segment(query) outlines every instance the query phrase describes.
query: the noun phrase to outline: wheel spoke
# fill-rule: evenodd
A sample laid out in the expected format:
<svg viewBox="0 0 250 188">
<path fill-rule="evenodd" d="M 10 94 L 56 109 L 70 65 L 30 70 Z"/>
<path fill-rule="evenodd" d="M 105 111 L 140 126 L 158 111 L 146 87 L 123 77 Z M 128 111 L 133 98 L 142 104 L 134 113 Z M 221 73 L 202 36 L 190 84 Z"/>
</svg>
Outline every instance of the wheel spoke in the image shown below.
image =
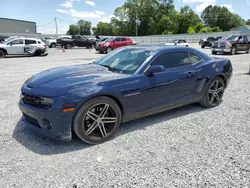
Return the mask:
<svg viewBox="0 0 250 188">
<path fill-rule="evenodd" d="M 102 117 L 102 121 L 105 125 L 105 123 L 113 123 L 117 122 L 117 118 L 115 117 L 104 117 L 103 119 Z"/>
<path fill-rule="evenodd" d="M 87 114 L 87 116 L 91 118 L 92 120 L 96 121 L 98 118 L 98 116 L 94 113 L 90 111 L 88 111 Z"/>
<path fill-rule="evenodd" d="M 98 125 L 96 121 L 88 128 L 88 130 L 86 132 L 87 135 L 91 134 L 96 128 Z"/>
<path fill-rule="evenodd" d="M 106 130 L 104 123 L 101 123 L 98 125 L 101 135 L 104 137 L 107 135 Z"/>
<path fill-rule="evenodd" d="M 219 86 L 219 82 L 217 80 L 215 83 L 215 88 L 213 89 L 217 90 Z"/>
<path fill-rule="evenodd" d="M 212 104 L 214 100 L 215 96 L 214 98 L 214 94 L 213 93 L 210 99 L 209 98 L 209 103 L 211 103 Z"/>
<path fill-rule="evenodd" d="M 221 87 L 217 89 L 216 88 L 215 92 L 218 93 L 222 91 L 223 91 L 223 87 Z"/>
<path fill-rule="evenodd" d="M 214 96 L 216 99 L 218 103 L 220 100 L 220 98 L 218 94 L 216 93 L 214 93 Z"/>
<path fill-rule="evenodd" d="M 210 89 L 209 92 L 209 93 L 213 95 L 215 91 L 215 90 Z"/>
<path fill-rule="evenodd" d="M 106 103 L 99 116 L 100 118 L 101 116 L 101 118 L 105 116 L 109 108 L 109 105 L 107 104 Z"/>
</svg>

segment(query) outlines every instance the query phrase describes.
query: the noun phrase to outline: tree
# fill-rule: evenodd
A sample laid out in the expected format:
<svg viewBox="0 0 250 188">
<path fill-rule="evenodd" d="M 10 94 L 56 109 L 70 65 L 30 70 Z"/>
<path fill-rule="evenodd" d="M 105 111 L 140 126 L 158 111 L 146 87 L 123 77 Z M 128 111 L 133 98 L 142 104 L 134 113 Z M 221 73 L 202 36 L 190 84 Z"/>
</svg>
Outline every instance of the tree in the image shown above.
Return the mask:
<svg viewBox="0 0 250 188">
<path fill-rule="evenodd" d="M 246 22 L 246 25 L 250 25 L 250 20 L 249 18 Z"/>
<path fill-rule="evenodd" d="M 203 12 L 202 11 L 201 17 L 206 26 L 211 27 L 218 27 L 223 31 L 227 31 L 234 27 L 237 27 L 245 23 L 244 22 L 244 21 L 239 15 L 231 13 L 226 7 L 215 6 L 209 5 L 211 6 L 206 7 Z"/>
<path fill-rule="evenodd" d="M 79 34 L 79 30 L 78 26 L 74 25 L 70 25 L 69 28 L 69 30 L 67 32 L 68 35 L 75 35 Z"/>
<path fill-rule="evenodd" d="M 185 33 L 187 32 L 189 27 L 191 26 L 192 27 L 202 22 L 201 21 L 201 20 L 197 14 L 188 6 L 183 6 L 185 7 L 182 7 L 178 16 L 178 17 L 177 21 L 178 25 L 176 33 Z"/>
<path fill-rule="evenodd" d="M 107 35 L 109 36 L 114 34 L 113 31 L 112 25 L 108 23 L 99 22 L 96 27 L 92 28 L 94 35 Z"/>
<path fill-rule="evenodd" d="M 77 27 L 79 28 L 79 34 L 82 35 L 91 35 L 91 24 L 92 26 L 91 22 L 83 20 L 79 20 L 77 23 Z"/>
<path fill-rule="evenodd" d="M 196 33 L 194 28 L 191 26 L 190 25 L 187 31 L 188 34 L 192 34 Z"/>
</svg>

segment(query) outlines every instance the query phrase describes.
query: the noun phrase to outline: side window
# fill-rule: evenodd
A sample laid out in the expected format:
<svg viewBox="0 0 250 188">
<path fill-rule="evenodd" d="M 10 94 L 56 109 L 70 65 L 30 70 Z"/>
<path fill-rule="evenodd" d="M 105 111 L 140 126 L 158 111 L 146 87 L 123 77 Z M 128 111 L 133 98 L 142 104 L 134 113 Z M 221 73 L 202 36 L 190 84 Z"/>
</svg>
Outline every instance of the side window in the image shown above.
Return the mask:
<svg viewBox="0 0 250 188">
<path fill-rule="evenodd" d="M 123 42 L 128 40 L 125 38 L 121 38 L 121 42 L 122 40 Z"/>
<path fill-rule="evenodd" d="M 243 41 L 243 37 L 241 36 L 239 36 L 238 41 Z"/>
<path fill-rule="evenodd" d="M 113 41 L 120 42 L 121 40 L 121 38 L 117 38 Z"/>
<path fill-rule="evenodd" d="M 174 52 L 172 53 L 167 53 L 163 54 L 158 57 L 153 61 L 152 65 L 162 65 L 166 68 L 164 69 L 170 69 L 185 66 L 190 65 L 190 61 L 189 54 L 188 52 Z"/>
<path fill-rule="evenodd" d="M 25 45 L 37 44 L 36 40 L 33 40 L 25 39 Z"/>
<path fill-rule="evenodd" d="M 23 39 L 19 39 L 15 40 L 7 44 L 16 45 L 22 45 L 23 43 Z"/>
<path fill-rule="evenodd" d="M 197 55 L 191 52 L 189 54 L 190 58 L 190 62 L 193 66 L 194 65 L 203 61 L 203 59 Z"/>
<path fill-rule="evenodd" d="M 41 41 L 38 41 L 38 44 L 41 44 Z"/>
</svg>

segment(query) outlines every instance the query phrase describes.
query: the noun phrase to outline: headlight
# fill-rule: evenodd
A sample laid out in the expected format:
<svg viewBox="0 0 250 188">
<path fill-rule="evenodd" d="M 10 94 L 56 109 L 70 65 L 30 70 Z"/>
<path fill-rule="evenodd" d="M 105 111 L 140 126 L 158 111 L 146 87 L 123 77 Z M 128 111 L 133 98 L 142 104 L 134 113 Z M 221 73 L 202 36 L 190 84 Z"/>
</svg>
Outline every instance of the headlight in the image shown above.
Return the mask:
<svg viewBox="0 0 250 188">
<path fill-rule="evenodd" d="M 53 102 L 54 104 L 54 99 L 50 98 L 41 97 L 41 104 L 47 106 L 52 106 Z"/>
</svg>

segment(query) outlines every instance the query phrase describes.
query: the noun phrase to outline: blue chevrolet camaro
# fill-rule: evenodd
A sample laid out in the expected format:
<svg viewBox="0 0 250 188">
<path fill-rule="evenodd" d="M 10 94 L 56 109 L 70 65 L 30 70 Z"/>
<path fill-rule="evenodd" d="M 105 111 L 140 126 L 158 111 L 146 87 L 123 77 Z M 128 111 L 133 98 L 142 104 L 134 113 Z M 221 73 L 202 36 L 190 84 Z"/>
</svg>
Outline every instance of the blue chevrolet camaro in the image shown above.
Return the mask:
<svg viewBox="0 0 250 188">
<path fill-rule="evenodd" d="M 21 90 L 21 98 L 19 103 L 19 107 L 23 114 L 22 120 L 30 127 L 36 131 L 49 137 L 62 140 L 71 140 L 73 131 L 80 139 L 91 144 L 97 144 L 109 140 L 115 133 L 118 129 L 121 123 L 167 110 L 193 103 L 199 103 L 208 108 L 218 106 L 222 101 L 223 94 L 229 83 L 232 75 L 233 69 L 230 60 L 222 58 L 214 58 L 202 52 L 192 48 L 182 47 L 152 47 L 135 46 L 117 49 L 92 63 L 79 65 L 60 67 L 44 71 L 33 76 L 26 81 Z"/>
</svg>

